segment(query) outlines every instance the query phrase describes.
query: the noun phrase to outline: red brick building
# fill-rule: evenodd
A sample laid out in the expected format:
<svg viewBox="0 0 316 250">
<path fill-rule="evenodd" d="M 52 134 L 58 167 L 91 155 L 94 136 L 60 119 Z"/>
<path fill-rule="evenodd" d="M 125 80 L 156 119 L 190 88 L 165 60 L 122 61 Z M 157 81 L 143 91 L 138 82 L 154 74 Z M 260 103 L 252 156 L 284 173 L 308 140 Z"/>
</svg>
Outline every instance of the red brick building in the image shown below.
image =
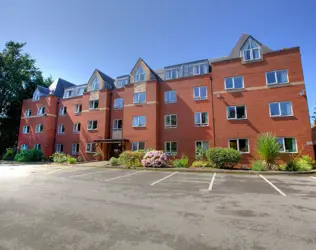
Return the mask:
<svg viewBox="0 0 316 250">
<path fill-rule="evenodd" d="M 35 92 L 32 100 L 25 100 L 23 104 L 19 144 L 21 148 L 41 147 L 47 157 L 56 151 L 62 151 L 69 154 L 80 155 L 86 160 L 94 160 L 94 153 L 98 151 L 100 159 L 108 159 L 112 156 L 118 156 L 121 151 L 128 149 L 134 150 L 146 148 L 162 149 L 169 155 L 175 155 L 181 157 L 183 153 L 193 159 L 197 147 L 233 147 L 243 153 L 241 164 L 248 164 L 255 156 L 255 145 L 258 134 L 272 131 L 278 138 L 283 159 L 297 152 L 314 156 L 300 51 L 298 47 L 279 50 L 272 50 L 251 36 L 243 34 L 228 56 L 217 59 L 207 59 L 169 66 L 159 70 L 152 70 L 141 57 L 133 67 L 130 74 L 121 76 L 114 79 L 96 69 L 86 85 L 75 85 L 61 79 L 57 80 L 50 89 L 38 88 Z M 41 106 L 45 107 L 44 115 L 38 111 Z M 31 110 L 31 116 L 27 115 L 27 110 Z"/>
</svg>

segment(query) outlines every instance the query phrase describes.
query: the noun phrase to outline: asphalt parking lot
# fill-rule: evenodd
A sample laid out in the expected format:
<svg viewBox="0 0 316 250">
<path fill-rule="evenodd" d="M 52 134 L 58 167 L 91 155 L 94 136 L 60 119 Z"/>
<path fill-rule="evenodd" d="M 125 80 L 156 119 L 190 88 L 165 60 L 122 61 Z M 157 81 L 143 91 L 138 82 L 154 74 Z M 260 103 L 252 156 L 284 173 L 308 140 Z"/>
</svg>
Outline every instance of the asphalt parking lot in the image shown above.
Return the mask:
<svg viewBox="0 0 316 250">
<path fill-rule="evenodd" d="M 261 249 L 315 249 L 316 221 L 316 178 L 309 176 L 296 176 L 242 175 L 202 173 L 163 172 L 78 167 L 74 168 L 67 167 L 37 166 L 0 166 L 0 249 L 20 250 L 73 249 L 100 249 L 104 250 L 113 249 L 178 249 L 182 250 L 189 249 Z"/>
</svg>

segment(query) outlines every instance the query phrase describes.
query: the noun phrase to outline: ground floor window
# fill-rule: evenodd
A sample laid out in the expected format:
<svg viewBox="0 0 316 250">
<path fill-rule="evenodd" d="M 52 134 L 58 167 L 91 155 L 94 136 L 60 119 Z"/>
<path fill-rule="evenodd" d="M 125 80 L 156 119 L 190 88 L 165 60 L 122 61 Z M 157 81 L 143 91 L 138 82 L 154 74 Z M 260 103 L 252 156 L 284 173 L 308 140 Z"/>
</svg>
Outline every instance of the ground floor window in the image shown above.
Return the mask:
<svg viewBox="0 0 316 250">
<path fill-rule="evenodd" d="M 72 154 L 78 154 L 79 152 L 79 144 L 72 144 Z"/>
<path fill-rule="evenodd" d="M 145 149 L 145 142 L 132 142 L 132 149 L 131 147 L 132 151 L 143 150 Z"/>
<path fill-rule="evenodd" d="M 34 144 L 34 149 L 39 150 L 41 150 L 41 144 Z"/>
<path fill-rule="evenodd" d="M 173 142 L 170 141 L 166 142 L 165 141 L 164 150 L 166 155 L 172 156 L 177 155 L 177 142 Z"/>
<path fill-rule="evenodd" d="M 27 150 L 28 148 L 27 144 L 22 144 L 21 146 L 21 150 Z"/>
<path fill-rule="evenodd" d="M 229 147 L 239 151 L 242 153 L 249 153 L 249 146 L 248 139 L 233 139 L 229 140 Z"/>
<path fill-rule="evenodd" d="M 56 152 L 60 152 L 58 153 L 63 152 L 63 144 L 57 144 L 56 147 Z"/>
<path fill-rule="evenodd" d="M 94 143 L 87 143 L 86 146 L 86 152 L 89 153 L 95 153 L 96 151 L 96 144 Z"/>
<path fill-rule="evenodd" d="M 297 152 L 297 148 L 296 139 L 294 138 L 279 138 L 277 139 L 280 147 L 280 152 L 284 152 L 295 153 Z"/>
<path fill-rule="evenodd" d="M 201 148 L 205 150 L 207 150 L 209 147 L 209 141 L 197 141 L 196 140 L 195 145 L 196 150 L 197 148 Z"/>
</svg>

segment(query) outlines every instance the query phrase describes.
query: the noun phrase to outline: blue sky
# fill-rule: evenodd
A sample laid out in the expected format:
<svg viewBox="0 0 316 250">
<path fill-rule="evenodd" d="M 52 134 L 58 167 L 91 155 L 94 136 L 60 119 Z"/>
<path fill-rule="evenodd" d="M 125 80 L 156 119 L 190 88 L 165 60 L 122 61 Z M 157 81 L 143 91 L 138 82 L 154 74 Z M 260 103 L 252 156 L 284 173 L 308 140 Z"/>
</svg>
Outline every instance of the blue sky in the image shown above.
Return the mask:
<svg viewBox="0 0 316 250">
<path fill-rule="evenodd" d="M 140 56 L 154 69 L 178 63 L 208 58 L 214 58 L 228 55 L 230 51 L 242 33 L 248 33 L 273 49 L 279 49 L 300 46 L 302 55 L 304 74 L 308 95 L 309 107 L 312 111 L 316 100 L 316 92 L 314 72 L 316 71 L 315 61 L 316 55 L 315 49 L 316 39 L 316 0 L 267 0 L 263 1 L 225 0 L 109 0 L 56 0 L 52 1 L 32 0 L 11 0 L 1 2 L 0 29 L 0 47 L 4 46 L 6 41 L 11 40 L 22 42 L 27 42 L 26 50 L 37 60 L 37 64 L 46 76 L 60 77 L 77 84 L 86 83 L 96 67 L 112 77 L 129 73 Z"/>
</svg>

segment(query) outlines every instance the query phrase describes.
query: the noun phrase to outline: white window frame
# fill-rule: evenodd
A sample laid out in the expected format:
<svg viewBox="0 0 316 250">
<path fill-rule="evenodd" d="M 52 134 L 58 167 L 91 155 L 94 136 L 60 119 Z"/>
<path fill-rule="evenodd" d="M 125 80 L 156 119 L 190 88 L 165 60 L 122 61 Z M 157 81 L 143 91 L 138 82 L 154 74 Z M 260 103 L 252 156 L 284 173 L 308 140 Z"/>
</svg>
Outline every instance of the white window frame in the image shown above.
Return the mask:
<svg viewBox="0 0 316 250">
<path fill-rule="evenodd" d="M 144 150 L 145 148 L 145 142 L 132 142 L 131 147 L 131 151 L 133 151 Z M 143 143 L 144 144 L 144 148 L 142 149 L 140 149 L 140 143 Z"/>
<path fill-rule="evenodd" d="M 250 38 L 249 38 L 244 45 L 243 48 L 246 44 L 246 43 L 251 42 L 251 41 L 255 43 L 257 46 L 256 48 L 247 49 L 243 49 L 240 51 L 241 55 L 241 56 L 245 62 L 252 61 L 260 60 L 261 58 L 261 47 L 257 42 Z M 258 50 L 259 58 L 253 58 L 253 50 Z M 250 51 L 250 59 L 246 59 L 244 55 L 245 55 L 244 52 L 246 51 Z"/>
<path fill-rule="evenodd" d="M 227 120 L 243 120 L 247 119 L 247 112 L 246 105 L 239 105 L 237 106 L 227 106 L 226 109 L 226 116 Z M 244 107 L 245 111 L 245 118 L 237 118 L 237 107 Z M 231 118 L 227 117 L 229 116 L 229 108 L 234 108 L 235 110 L 235 118 Z"/>
<path fill-rule="evenodd" d="M 234 139 L 229 139 L 228 142 L 228 148 L 230 148 L 230 141 L 235 141 L 236 139 L 237 143 L 237 151 L 238 151 L 242 154 L 249 154 L 250 152 L 250 146 L 249 139 L 245 138 L 236 138 Z M 247 140 L 248 147 L 248 151 L 246 152 L 241 152 L 240 149 L 239 144 L 239 140 Z"/>
<path fill-rule="evenodd" d="M 119 88 L 121 88 L 126 87 L 124 86 L 128 84 L 128 78 L 124 78 L 122 79 L 117 79 L 117 83 L 116 87 Z"/>
<path fill-rule="evenodd" d="M 56 144 L 56 152 L 61 153 L 63 152 L 63 144 Z"/>
<path fill-rule="evenodd" d="M 197 144 L 197 143 L 201 143 L 203 149 L 205 150 L 209 149 L 210 147 L 210 141 L 204 140 L 197 140 L 199 141 L 195 141 L 195 151 L 196 151 L 198 147 Z M 207 144 L 207 149 L 206 149 L 203 147 L 203 143 L 207 143 L 208 145 Z"/>
<path fill-rule="evenodd" d="M 164 151 L 167 156 L 176 156 L 178 153 L 178 142 L 176 141 L 165 141 L 164 144 Z M 173 152 L 171 151 L 172 147 L 171 148 L 172 143 L 176 143 L 176 152 Z M 168 153 L 167 148 L 167 144 L 170 144 L 170 150 Z"/>
<path fill-rule="evenodd" d="M 177 128 L 178 121 L 177 116 L 177 114 L 167 114 L 169 115 L 164 115 L 164 127 L 165 129 L 172 128 Z M 176 125 L 172 125 L 171 122 L 171 117 L 174 116 L 175 116 L 176 120 Z M 167 124 L 167 120 L 168 116 L 170 119 L 170 124 Z"/>
<path fill-rule="evenodd" d="M 28 150 L 28 145 L 26 144 L 21 144 L 21 148 L 20 146 L 21 151 Z"/>
<path fill-rule="evenodd" d="M 146 116 L 142 115 L 138 116 L 133 116 L 132 119 L 132 127 L 146 127 Z M 139 120 L 140 122 L 140 117 L 144 117 L 145 118 L 144 121 L 145 119 L 144 125 L 141 126 Z M 134 126 L 133 124 L 134 118 L 137 118 L 137 126 Z"/>
<path fill-rule="evenodd" d="M 204 127 L 209 126 L 209 116 L 208 112 L 196 112 L 194 114 L 194 123 L 196 127 Z M 207 115 L 207 120 L 208 120 L 207 124 L 203 124 L 202 121 L 202 113 L 206 113 Z M 200 114 L 200 119 L 201 123 L 199 124 L 197 124 L 195 120 L 195 115 L 198 113 Z"/>
<path fill-rule="evenodd" d="M 43 131 L 43 124 L 37 124 L 36 127 L 35 133 L 42 133 Z"/>
<path fill-rule="evenodd" d="M 71 98 L 73 96 L 74 90 L 72 89 L 68 89 L 70 90 L 65 90 L 64 95 L 65 100 L 67 98 Z"/>
<path fill-rule="evenodd" d="M 118 128 L 119 121 L 122 121 L 122 119 L 114 119 L 113 122 L 113 131 L 121 131 L 122 129 L 122 128 Z M 123 127 L 123 123 L 122 126 Z"/>
<path fill-rule="evenodd" d="M 273 102 L 269 103 L 269 111 L 270 117 L 289 117 L 294 116 L 293 111 L 293 103 L 290 101 L 284 101 L 280 102 Z M 281 103 L 291 103 L 291 114 L 289 115 L 282 115 L 281 112 Z M 270 105 L 273 104 L 278 104 L 279 110 L 279 115 L 271 115 L 271 107 Z"/>
<path fill-rule="evenodd" d="M 96 153 L 96 147 L 95 143 L 87 143 L 86 146 L 86 153 Z M 91 151 L 93 150 L 93 145 L 95 145 L 95 151 Z M 88 149 L 89 146 L 89 151 Z"/>
<path fill-rule="evenodd" d="M 133 104 L 141 104 L 146 103 L 146 91 L 142 91 L 144 92 L 140 92 L 134 93 L 133 98 Z M 144 94 L 145 96 L 145 98 L 143 102 L 140 102 L 139 98 L 140 100 L 140 94 Z M 135 94 L 137 97 L 138 98 L 135 98 Z"/>
<path fill-rule="evenodd" d="M 89 101 L 89 110 L 95 110 L 99 108 L 99 100 L 93 100 Z M 96 105 L 94 104 L 98 103 L 97 107 L 95 107 Z M 93 105 L 91 105 L 92 102 Z"/>
<path fill-rule="evenodd" d="M 165 80 L 175 79 L 179 78 L 180 73 L 180 69 L 178 68 L 169 68 L 165 70 Z M 174 71 L 176 72 L 175 76 L 176 74 L 176 77 L 171 77 L 173 76 L 172 72 Z"/>
<path fill-rule="evenodd" d="M 289 83 L 289 81 L 288 70 L 286 69 L 281 69 L 283 70 L 278 70 L 270 71 L 265 73 L 266 79 L 266 84 L 267 86 L 276 85 L 280 85 Z M 277 73 L 278 72 L 283 72 L 281 71 L 285 71 L 287 76 L 287 81 L 285 82 L 278 82 Z M 272 83 L 268 83 L 268 73 L 274 73 L 275 78 L 276 82 Z"/>
<path fill-rule="evenodd" d="M 41 150 L 41 144 L 34 144 L 34 149 L 39 150 Z"/>
<path fill-rule="evenodd" d="M 93 81 L 92 81 L 90 89 L 93 91 L 95 90 L 99 90 L 100 88 L 100 84 L 99 80 L 97 76 L 96 75 Z"/>
<path fill-rule="evenodd" d="M 37 91 L 36 91 L 33 96 L 33 101 L 39 101 L 40 99 L 40 93 Z"/>
<path fill-rule="evenodd" d="M 88 120 L 88 130 L 97 130 L 98 128 L 98 120 Z M 96 123 L 96 127 L 94 128 L 93 128 L 95 123 Z"/>
<path fill-rule="evenodd" d="M 63 124 L 59 124 L 58 127 L 58 134 L 60 135 L 65 134 L 65 125 Z"/>
<path fill-rule="evenodd" d="M 208 64 L 204 62 L 202 63 L 194 64 L 190 65 L 192 66 L 192 74 L 193 76 L 197 75 L 201 75 L 201 66 L 207 67 L 206 68 L 205 70 L 207 71 L 203 74 L 205 74 L 209 73 L 207 68 L 209 68 L 209 64 Z M 195 68 L 197 68 L 197 73 L 195 73 Z"/>
<path fill-rule="evenodd" d="M 225 90 L 244 89 L 244 77 L 242 76 L 232 76 L 234 77 L 230 77 L 224 78 L 224 84 Z M 240 88 L 236 88 L 235 85 L 235 78 L 237 78 L 240 77 L 242 78 L 242 87 Z M 227 88 L 226 85 L 226 80 L 228 79 L 232 79 L 233 85 L 233 87 L 231 88 Z"/>
<path fill-rule="evenodd" d="M 296 153 L 298 152 L 297 143 L 297 139 L 294 137 L 278 137 L 277 140 L 282 139 L 283 143 L 283 151 L 278 151 L 281 153 Z M 295 147 L 296 151 L 294 152 L 287 152 L 285 146 L 285 139 L 294 139 L 295 141 Z"/>
<path fill-rule="evenodd" d="M 38 106 L 37 116 L 43 116 L 45 113 L 45 106 L 40 106 L 39 108 Z"/>
<path fill-rule="evenodd" d="M 166 104 L 177 103 L 177 94 L 176 90 L 168 90 L 170 91 L 165 91 L 164 94 L 164 103 Z M 173 91 L 175 94 L 175 100 L 171 100 L 171 98 Z"/>
<path fill-rule="evenodd" d="M 72 144 L 72 154 L 74 155 L 78 155 L 79 153 L 80 147 L 79 143 L 76 143 Z"/>
<path fill-rule="evenodd" d="M 134 82 L 142 82 L 146 80 L 146 73 L 143 68 L 144 67 L 139 66 L 134 75 Z M 140 68 L 142 72 L 140 73 L 139 74 Z M 142 75 L 144 79 L 143 80 L 141 79 L 142 77 Z"/>
<path fill-rule="evenodd" d="M 23 126 L 22 134 L 29 134 L 30 132 L 30 126 L 26 125 L 27 126 Z"/>
<path fill-rule="evenodd" d="M 82 110 L 82 104 L 75 104 L 75 114 L 78 114 L 76 115 L 81 114 Z"/>
<path fill-rule="evenodd" d="M 67 113 L 67 107 L 66 106 L 62 106 L 60 109 L 60 116 L 65 116 Z"/>
<path fill-rule="evenodd" d="M 119 110 L 123 109 L 124 103 L 124 99 L 122 98 L 116 98 L 115 97 L 113 106 L 114 110 Z M 118 103 L 118 104 L 116 103 L 117 101 Z"/>
<path fill-rule="evenodd" d="M 30 109 L 26 109 L 25 112 L 25 117 L 30 117 L 31 115 L 32 110 Z"/>
<path fill-rule="evenodd" d="M 193 95 L 194 101 L 205 100 L 209 99 L 208 98 L 208 93 L 207 86 L 195 86 L 197 87 L 193 87 Z M 204 97 L 201 96 L 201 88 L 205 88 L 206 92 L 206 96 Z M 195 96 L 195 89 L 198 89 L 198 96 Z"/>
<path fill-rule="evenodd" d="M 77 134 L 78 133 L 79 133 L 81 128 L 81 124 L 79 122 L 75 122 L 77 123 L 74 123 L 73 129 L 73 133 Z M 80 126 L 80 130 L 79 128 Z"/>
</svg>

